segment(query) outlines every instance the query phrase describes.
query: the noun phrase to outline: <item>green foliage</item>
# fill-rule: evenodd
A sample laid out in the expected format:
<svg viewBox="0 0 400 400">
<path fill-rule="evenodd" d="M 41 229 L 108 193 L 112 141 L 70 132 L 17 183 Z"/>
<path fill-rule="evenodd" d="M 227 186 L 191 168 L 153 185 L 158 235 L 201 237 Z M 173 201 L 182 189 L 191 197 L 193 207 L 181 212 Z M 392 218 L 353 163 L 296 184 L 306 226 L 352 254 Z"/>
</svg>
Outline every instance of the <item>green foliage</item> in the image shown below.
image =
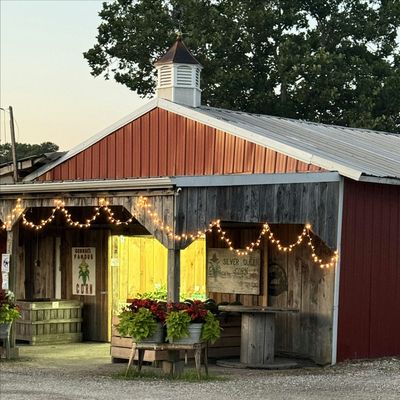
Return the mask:
<svg viewBox="0 0 400 400">
<path fill-rule="evenodd" d="M 104 4 L 99 14 L 102 20 L 98 29 L 97 43 L 84 54 L 94 76 L 104 75 L 107 79 L 111 78 L 144 96 L 154 94 L 155 72 L 152 63 L 165 53 L 176 37 L 176 31 L 180 24 L 186 45 L 204 66 L 202 74 L 203 102 L 212 106 L 280 116 L 299 118 L 320 122 L 400 132 L 400 56 L 397 30 L 400 24 L 400 2 L 393 0 L 386 1 L 368 0 L 246 0 L 241 1 L 221 0 L 115 0 Z"/>
<path fill-rule="evenodd" d="M 171 311 L 167 316 L 166 320 L 167 330 L 167 336 L 166 338 L 169 342 L 187 337 L 189 336 L 189 324 L 191 323 L 191 319 L 187 312 L 183 311 Z"/>
<path fill-rule="evenodd" d="M 126 309 L 121 312 L 118 316 L 120 322 L 117 328 L 119 332 L 122 336 L 132 336 L 134 340 L 140 342 L 140 341 L 149 337 L 154 333 L 157 327 L 157 323 L 155 318 L 153 314 L 148 309 L 144 308 L 140 308 L 136 313 Z"/>
<path fill-rule="evenodd" d="M 36 144 L 16 143 L 16 154 L 17 160 L 19 160 L 30 156 L 39 155 L 46 153 L 54 152 L 59 150 L 59 146 L 51 142 L 45 142 L 40 144 Z M 11 143 L 6 143 L 4 144 L 0 144 L 0 164 L 8 162 L 12 160 L 11 147 Z"/>
<path fill-rule="evenodd" d="M 136 297 L 140 299 L 146 299 L 157 300 L 166 301 L 167 299 L 167 289 L 165 285 L 161 285 L 163 286 L 157 287 L 152 291 L 141 293 L 143 294 L 138 293 Z"/>
<path fill-rule="evenodd" d="M 221 329 L 219 321 L 212 312 L 208 311 L 208 312 L 205 318 L 205 323 L 204 323 L 202 328 L 201 339 L 204 341 L 208 342 L 213 343 L 219 339 L 221 334 Z"/>
<path fill-rule="evenodd" d="M 5 323 L 8 324 L 21 317 L 21 315 L 18 309 L 18 308 L 15 307 L 9 304 L 2 304 L 0 307 L 0 322 L 1 324 Z"/>
</svg>

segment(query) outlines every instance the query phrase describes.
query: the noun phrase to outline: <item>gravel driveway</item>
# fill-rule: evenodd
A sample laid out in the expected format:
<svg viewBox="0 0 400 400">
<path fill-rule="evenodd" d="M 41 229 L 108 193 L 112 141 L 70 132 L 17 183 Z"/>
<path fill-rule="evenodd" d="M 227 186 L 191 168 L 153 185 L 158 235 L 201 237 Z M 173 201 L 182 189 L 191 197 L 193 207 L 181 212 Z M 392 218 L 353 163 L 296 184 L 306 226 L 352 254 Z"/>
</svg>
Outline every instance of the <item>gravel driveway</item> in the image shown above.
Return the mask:
<svg viewBox="0 0 400 400">
<path fill-rule="evenodd" d="M 211 375 L 226 377 L 222 380 L 196 382 L 170 381 L 157 379 L 135 380 L 116 379 L 116 375 L 125 369 L 125 364 L 111 364 L 108 353 L 109 347 L 103 344 L 79 344 L 73 345 L 38 347 L 25 346 L 20 349 L 21 361 L 0 361 L 0 400 L 39 400 L 49 399 L 53 400 L 114 399 L 120 400 L 145 399 L 179 400 L 204 399 L 232 400 L 237 399 L 364 399 L 400 399 L 400 359 L 388 359 L 370 362 L 347 363 L 332 367 L 319 368 L 315 367 L 276 372 L 244 369 L 229 369 L 211 366 Z"/>
</svg>

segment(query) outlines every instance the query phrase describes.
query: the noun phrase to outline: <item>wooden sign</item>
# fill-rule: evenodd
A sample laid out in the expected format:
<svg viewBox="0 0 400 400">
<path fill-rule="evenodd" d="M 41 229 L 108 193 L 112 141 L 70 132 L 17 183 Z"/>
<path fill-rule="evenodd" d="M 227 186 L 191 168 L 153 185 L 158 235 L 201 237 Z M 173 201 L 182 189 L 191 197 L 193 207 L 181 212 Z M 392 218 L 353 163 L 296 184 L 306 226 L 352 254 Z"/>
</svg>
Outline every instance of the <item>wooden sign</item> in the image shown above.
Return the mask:
<svg viewBox="0 0 400 400">
<path fill-rule="evenodd" d="M 72 295 L 81 295 L 96 296 L 96 247 L 72 247 Z"/>
<path fill-rule="evenodd" d="M 239 256 L 228 249 L 218 248 L 212 248 L 207 250 L 207 290 L 213 292 L 241 294 L 251 294 L 258 295 L 260 292 L 260 251 L 255 251 L 243 256 Z"/>
</svg>

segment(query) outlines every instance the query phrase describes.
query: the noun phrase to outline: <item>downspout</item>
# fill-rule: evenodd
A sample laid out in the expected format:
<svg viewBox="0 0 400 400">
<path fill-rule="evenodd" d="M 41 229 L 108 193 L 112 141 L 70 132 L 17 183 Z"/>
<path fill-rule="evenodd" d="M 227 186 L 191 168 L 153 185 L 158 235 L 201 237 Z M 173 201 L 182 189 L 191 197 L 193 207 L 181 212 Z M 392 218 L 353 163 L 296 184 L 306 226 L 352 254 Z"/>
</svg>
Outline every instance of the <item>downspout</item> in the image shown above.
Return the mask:
<svg viewBox="0 0 400 400">
<path fill-rule="evenodd" d="M 335 271 L 334 288 L 333 311 L 332 341 L 332 346 L 331 365 L 335 365 L 337 361 L 338 330 L 339 314 L 339 304 L 340 282 L 341 253 L 341 239 L 342 235 L 343 213 L 344 182 L 344 177 L 340 175 L 339 188 L 338 217 L 337 238 L 336 242 L 339 253 L 339 257 L 336 266 Z"/>
</svg>

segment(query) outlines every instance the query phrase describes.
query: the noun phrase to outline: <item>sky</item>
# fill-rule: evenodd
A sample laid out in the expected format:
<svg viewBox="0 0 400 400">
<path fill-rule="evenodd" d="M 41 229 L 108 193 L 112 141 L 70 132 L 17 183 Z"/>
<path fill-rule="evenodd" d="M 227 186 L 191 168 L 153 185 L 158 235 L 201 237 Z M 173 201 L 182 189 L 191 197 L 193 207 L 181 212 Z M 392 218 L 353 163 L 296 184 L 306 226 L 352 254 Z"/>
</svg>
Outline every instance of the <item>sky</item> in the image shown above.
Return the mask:
<svg viewBox="0 0 400 400">
<path fill-rule="evenodd" d="M 0 0 L 1 17 L 0 22 L 0 107 L 7 109 L 11 104 L 16 122 L 16 141 L 27 143 L 39 143 L 50 141 L 59 145 L 61 150 L 67 150 L 82 142 L 138 108 L 147 101 L 142 99 L 134 92 L 112 80 L 107 81 L 101 77 L 94 78 L 90 73 L 90 69 L 82 54 L 94 45 L 96 40 L 97 28 L 101 21 L 98 16 L 103 0 Z M 0 110 L 0 143 L 10 142 L 9 114 Z"/>
</svg>

